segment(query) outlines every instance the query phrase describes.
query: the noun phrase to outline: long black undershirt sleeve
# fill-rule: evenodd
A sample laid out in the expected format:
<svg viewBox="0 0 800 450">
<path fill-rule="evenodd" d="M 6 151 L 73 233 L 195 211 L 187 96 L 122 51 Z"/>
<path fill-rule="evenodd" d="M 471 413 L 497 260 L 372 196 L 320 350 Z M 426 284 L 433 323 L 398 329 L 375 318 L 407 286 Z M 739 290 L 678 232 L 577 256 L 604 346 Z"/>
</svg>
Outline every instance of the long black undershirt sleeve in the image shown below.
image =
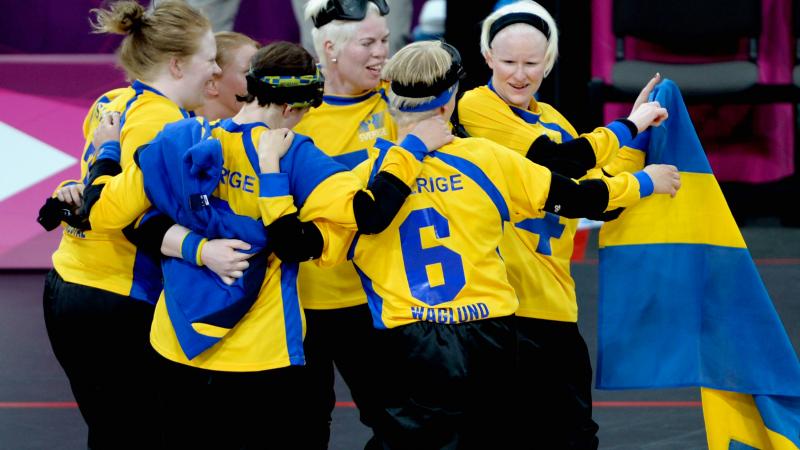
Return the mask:
<svg viewBox="0 0 800 450">
<path fill-rule="evenodd" d="M 116 161 L 109 159 L 102 159 L 91 165 L 82 197 L 83 203 L 76 213 L 84 220 L 79 228 L 87 230 L 92 228 L 88 220 L 92 207 L 99 199 L 105 183 L 92 184 L 98 177 L 105 175 L 114 176 L 122 172 L 120 164 Z"/>
<path fill-rule="evenodd" d="M 394 218 L 411 192 L 410 188 L 398 178 L 387 172 L 380 171 L 376 176 L 369 188 L 374 197 L 361 190 L 354 196 L 353 203 L 354 214 L 359 232 L 363 234 L 376 234 L 386 229 Z"/>
<path fill-rule="evenodd" d="M 608 188 L 602 180 L 596 179 L 585 180 L 577 182 L 553 172 L 552 176 L 549 193 L 543 210 L 569 218 L 592 217 L 600 217 L 608 206 L 609 196 Z"/>
<path fill-rule="evenodd" d="M 385 172 L 379 172 L 369 187 L 374 197 L 361 190 L 354 197 L 353 202 L 354 214 L 359 232 L 365 234 L 375 234 L 385 230 L 392 221 L 410 194 L 412 190 L 395 176 Z M 296 214 L 281 217 L 267 228 L 272 250 L 282 261 L 299 262 L 319 258 L 323 250 L 324 242 L 321 232 L 312 222 L 300 222 Z"/>
<path fill-rule="evenodd" d="M 532 142 L 526 155 L 528 159 L 566 177 L 577 179 L 583 177 L 587 171 L 595 167 L 597 162 L 595 152 L 588 139 L 581 137 L 562 143 L 553 142 L 548 136 L 542 135 Z M 636 136 L 638 131 L 634 123 L 627 119 L 616 119 L 627 127 L 632 136 Z"/>
<path fill-rule="evenodd" d="M 318 258 L 322 255 L 324 241 L 321 233 L 313 222 L 301 222 L 296 212 L 279 218 L 266 227 L 268 232 L 269 248 L 282 262 L 302 262 Z"/>
<path fill-rule="evenodd" d="M 167 232 L 175 223 L 168 215 L 159 214 L 149 218 L 137 227 L 131 224 L 122 230 L 126 238 L 138 248 L 155 255 L 161 255 L 161 248 L 164 237 Z"/>
</svg>

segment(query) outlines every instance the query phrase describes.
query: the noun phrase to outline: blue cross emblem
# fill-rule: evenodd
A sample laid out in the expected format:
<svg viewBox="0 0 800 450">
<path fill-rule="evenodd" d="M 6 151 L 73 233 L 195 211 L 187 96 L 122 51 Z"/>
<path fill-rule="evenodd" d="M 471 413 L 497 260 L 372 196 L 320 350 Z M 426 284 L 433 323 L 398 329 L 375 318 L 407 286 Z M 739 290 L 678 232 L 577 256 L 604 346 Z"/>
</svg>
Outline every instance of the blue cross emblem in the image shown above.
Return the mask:
<svg viewBox="0 0 800 450">
<path fill-rule="evenodd" d="M 551 256 L 552 252 L 550 241 L 551 237 L 557 239 L 561 237 L 566 226 L 560 223 L 560 216 L 547 212 L 544 218 L 530 219 L 526 219 L 515 224 L 516 227 L 530 232 L 540 236 L 536 251 L 541 254 Z"/>
</svg>

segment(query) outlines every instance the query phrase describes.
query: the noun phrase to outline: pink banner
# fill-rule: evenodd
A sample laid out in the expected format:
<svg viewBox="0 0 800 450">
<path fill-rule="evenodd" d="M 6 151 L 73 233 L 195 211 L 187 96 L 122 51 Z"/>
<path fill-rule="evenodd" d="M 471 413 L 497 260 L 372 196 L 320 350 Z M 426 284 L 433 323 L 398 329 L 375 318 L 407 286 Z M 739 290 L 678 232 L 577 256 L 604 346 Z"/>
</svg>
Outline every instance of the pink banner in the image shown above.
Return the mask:
<svg viewBox="0 0 800 450">
<path fill-rule="evenodd" d="M 51 268 L 50 256 L 58 244 L 61 234 L 59 230 L 48 233 L 35 222 L 39 208 L 61 180 L 79 177 L 79 161 L 84 143 L 82 132 L 82 122 L 89 107 L 96 97 L 111 88 L 125 85 L 123 77 L 114 67 L 112 57 L 91 57 L 71 56 L 6 57 L 0 59 L 0 98 L 0 140 L 3 144 L 4 163 L 0 172 L 0 209 L 3 219 L 0 223 L 0 268 Z"/>
</svg>

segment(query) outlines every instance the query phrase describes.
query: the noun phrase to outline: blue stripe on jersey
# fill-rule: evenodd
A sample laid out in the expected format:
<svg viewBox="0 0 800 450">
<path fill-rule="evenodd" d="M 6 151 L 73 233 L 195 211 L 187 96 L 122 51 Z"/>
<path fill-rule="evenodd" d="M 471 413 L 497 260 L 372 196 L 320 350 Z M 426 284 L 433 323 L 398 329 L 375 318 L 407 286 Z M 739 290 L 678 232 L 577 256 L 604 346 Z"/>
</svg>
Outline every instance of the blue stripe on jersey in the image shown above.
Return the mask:
<svg viewBox="0 0 800 450">
<path fill-rule="evenodd" d="M 508 105 L 512 112 L 524 120 L 527 124 L 540 124 L 546 128 L 560 133 L 562 137 L 562 143 L 567 142 L 573 139 L 573 136 L 559 125 L 555 123 L 544 122 L 540 120 L 540 116 L 528 110 L 509 105 Z M 499 97 L 490 79 L 487 87 Z"/>
<path fill-rule="evenodd" d="M 436 152 L 434 156 L 470 178 L 483 189 L 495 205 L 500 215 L 502 221 L 510 221 L 510 214 L 508 206 L 503 196 L 485 173 L 475 164 L 467 160 L 457 156 L 441 152 Z"/>
<path fill-rule="evenodd" d="M 366 100 L 379 93 L 378 91 L 371 91 L 363 95 L 355 97 L 345 97 L 330 95 L 324 95 L 323 100 L 324 102 L 334 106 L 344 106 L 359 103 Z"/>
<path fill-rule="evenodd" d="M 134 263 L 131 288 L 129 296 L 135 299 L 144 301 L 155 305 L 163 288 L 161 268 L 158 262 L 152 256 L 137 248 Z"/>
<path fill-rule="evenodd" d="M 378 91 L 381 96 L 383 100 L 388 106 L 389 102 L 390 104 L 389 99 L 384 88 L 382 88 Z"/>
<path fill-rule="evenodd" d="M 84 152 L 83 161 L 88 162 L 91 156 L 94 154 L 95 150 L 93 143 L 89 142 L 88 146 Z M 100 99 L 98 99 L 96 103 L 97 105 L 106 104 L 110 102 L 110 100 L 107 96 L 103 95 Z M 89 174 L 87 170 L 87 174 L 83 181 L 85 185 L 88 180 Z"/>
<path fill-rule="evenodd" d="M 375 143 L 374 146 L 379 149 L 378 155 L 374 163 L 367 185 L 371 185 L 375 177 L 379 171 L 382 164 L 388 151 L 394 144 L 382 138 L 378 138 Z"/>
<path fill-rule="evenodd" d="M 120 123 L 120 130 L 124 127 L 126 120 L 128 111 L 133 102 L 135 102 L 145 91 L 149 91 L 157 95 L 167 98 L 163 93 L 152 87 L 147 85 L 139 80 L 135 80 L 131 85 L 131 88 L 135 90 L 135 95 L 127 102 L 124 110 L 121 116 Z M 194 112 L 188 112 L 178 105 L 178 107 L 184 119 L 187 118 L 194 117 Z"/>
<path fill-rule="evenodd" d="M 377 329 L 388 329 L 382 319 L 383 299 L 374 291 L 371 279 L 365 275 L 355 263 L 353 264 L 361 280 L 365 292 L 367 296 L 368 303 L 373 319 L 373 327 Z"/>
<path fill-rule="evenodd" d="M 357 232 L 354 237 L 351 243 L 347 253 L 347 260 L 352 260 L 354 257 L 354 253 L 360 236 L 360 232 Z"/>
<path fill-rule="evenodd" d="M 362 149 L 351 152 L 338 155 L 332 157 L 335 161 L 345 166 L 351 170 L 359 164 L 364 161 L 368 158 L 368 152 L 366 149 Z"/>
<path fill-rule="evenodd" d="M 280 161 L 281 172 L 290 174 L 290 188 L 297 207 L 301 208 L 312 191 L 327 178 L 337 173 L 345 171 L 348 169 L 322 152 L 309 137 L 296 133 L 291 147 Z"/>
<path fill-rule="evenodd" d="M 540 121 L 539 123 L 546 128 L 560 133 L 562 138 L 562 143 L 570 141 L 573 139 L 573 136 L 556 123 L 551 123 Z"/>
<path fill-rule="evenodd" d="M 237 131 L 242 131 L 242 136 L 241 138 L 246 155 L 256 175 L 261 173 L 258 154 L 252 139 L 252 128 L 262 124 L 252 124 L 252 126 L 240 126 Z"/>
<path fill-rule="evenodd" d="M 282 262 L 280 267 L 281 275 L 281 293 L 283 306 L 285 330 L 287 347 L 291 365 L 304 365 L 305 361 L 303 349 L 303 331 L 302 316 L 297 291 L 297 284 L 298 264 Z"/>
</svg>

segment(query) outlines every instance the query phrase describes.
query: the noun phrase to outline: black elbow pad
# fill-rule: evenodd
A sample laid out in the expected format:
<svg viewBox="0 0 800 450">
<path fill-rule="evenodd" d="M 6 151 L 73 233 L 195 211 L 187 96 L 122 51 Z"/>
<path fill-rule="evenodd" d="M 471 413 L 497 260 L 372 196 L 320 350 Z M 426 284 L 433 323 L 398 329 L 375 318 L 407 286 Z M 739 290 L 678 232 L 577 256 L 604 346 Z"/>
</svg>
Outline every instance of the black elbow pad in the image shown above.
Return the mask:
<svg viewBox="0 0 800 450">
<path fill-rule="evenodd" d="M 387 172 L 381 171 L 376 176 L 369 188 L 375 199 L 363 191 L 357 192 L 353 200 L 354 213 L 359 232 L 366 234 L 377 234 L 387 228 L 392 221 L 412 190 L 398 178 Z"/>
<path fill-rule="evenodd" d="M 168 215 L 159 214 L 146 219 L 136 228 L 132 223 L 123 229 L 123 233 L 128 240 L 138 248 L 153 255 L 160 255 L 163 238 L 167 232 L 175 223 Z"/>
<path fill-rule="evenodd" d="M 544 209 L 549 212 L 570 218 L 591 217 L 596 217 L 602 214 L 608 206 L 609 192 L 605 183 L 598 179 L 584 180 L 579 183 L 553 172 L 549 192 Z"/>
<path fill-rule="evenodd" d="M 121 167 L 118 162 L 110 159 L 102 159 L 93 163 L 89 171 L 89 175 L 86 182 L 87 185 L 91 185 L 97 177 L 105 175 L 114 176 L 121 173 Z"/>
<path fill-rule="evenodd" d="M 296 212 L 279 218 L 266 227 L 269 239 L 269 248 L 282 262 L 302 262 L 318 258 L 322 255 L 324 243 L 322 235 L 316 225 L 311 222 L 301 222 Z"/>
<path fill-rule="evenodd" d="M 596 157 L 593 149 L 589 141 L 582 137 L 560 144 L 554 142 L 543 134 L 532 143 L 526 155 L 528 159 L 549 169 L 553 172 L 558 173 L 570 178 L 580 178 L 596 165 Z"/>
</svg>

